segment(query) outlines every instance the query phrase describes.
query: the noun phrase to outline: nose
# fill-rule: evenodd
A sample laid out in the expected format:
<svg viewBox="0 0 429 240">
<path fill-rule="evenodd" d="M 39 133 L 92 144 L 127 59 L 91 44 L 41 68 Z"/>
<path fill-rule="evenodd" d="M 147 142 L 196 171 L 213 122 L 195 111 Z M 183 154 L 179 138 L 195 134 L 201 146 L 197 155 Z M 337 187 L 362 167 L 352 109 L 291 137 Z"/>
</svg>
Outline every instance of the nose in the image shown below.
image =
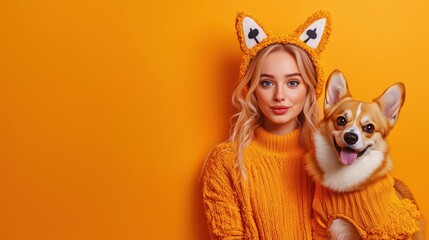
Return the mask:
<svg viewBox="0 0 429 240">
<path fill-rule="evenodd" d="M 283 91 L 282 87 L 278 86 L 276 87 L 276 91 L 274 95 L 274 100 L 277 101 L 283 101 L 285 100 L 284 93 L 284 89 Z"/>
<path fill-rule="evenodd" d="M 344 134 L 344 140 L 347 144 L 352 145 L 354 145 L 359 139 L 358 135 L 352 132 L 348 132 Z"/>
</svg>

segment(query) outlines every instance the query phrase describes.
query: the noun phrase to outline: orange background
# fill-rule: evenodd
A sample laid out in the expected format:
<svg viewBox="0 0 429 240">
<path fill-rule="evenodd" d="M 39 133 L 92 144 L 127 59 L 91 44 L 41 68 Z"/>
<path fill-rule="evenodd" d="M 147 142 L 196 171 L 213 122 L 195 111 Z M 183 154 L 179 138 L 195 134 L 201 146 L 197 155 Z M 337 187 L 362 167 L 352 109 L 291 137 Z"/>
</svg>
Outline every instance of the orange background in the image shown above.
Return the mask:
<svg viewBox="0 0 429 240">
<path fill-rule="evenodd" d="M 275 33 L 289 33 L 317 9 L 330 10 L 333 18 L 333 34 L 322 58 L 323 68 L 328 73 L 337 68 L 344 71 L 354 97 L 369 101 L 394 82 L 401 81 L 406 84 L 407 98 L 399 121 L 389 139 L 395 164 L 394 174 L 410 186 L 425 216 L 429 219 L 428 169 L 426 129 L 429 116 L 429 92 L 428 65 L 429 47 L 429 5 L 423 1 L 309 1 L 225 1 L 149 2 L 132 0 L 120 1 L 7 1 L 0 1 L 0 239 L 207 239 L 207 230 L 202 209 L 198 178 L 205 156 L 215 144 L 227 138 L 229 130 L 229 118 L 234 111 L 230 103 L 230 98 L 238 73 L 241 55 L 234 31 L 235 14 L 239 10 L 245 10 L 261 20 L 268 29 Z"/>
</svg>

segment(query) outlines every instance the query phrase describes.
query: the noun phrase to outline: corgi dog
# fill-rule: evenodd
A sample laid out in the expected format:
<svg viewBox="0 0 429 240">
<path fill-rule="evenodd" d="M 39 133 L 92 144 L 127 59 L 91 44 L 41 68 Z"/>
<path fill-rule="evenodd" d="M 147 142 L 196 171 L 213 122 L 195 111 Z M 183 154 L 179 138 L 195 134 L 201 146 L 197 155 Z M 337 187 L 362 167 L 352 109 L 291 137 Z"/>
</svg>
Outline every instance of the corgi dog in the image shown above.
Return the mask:
<svg viewBox="0 0 429 240">
<path fill-rule="evenodd" d="M 393 166 L 389 153 L 389 146 L 386 139 L 397 121 L 405 99 L 405 88 L 403 83 L 397 83 L 389 87 L 382 95 L 370 102 L 363 102 L 352 99 L 345 77 L 340 71 L 336 70 L 329 76 L 326 86 L 324 108 L 324 117 L 320 122 L 314 134 L 314 146 L 304 157 L 305 166 L 308 173 L 315 181 L 315 192 L 313 202 L 313 216 L 312 223 L 314 239 L 423 239 L 423 223 L 421 215 L 409 190 L 403 183 L 395 179 L 389 174 Z"/>
</svg>

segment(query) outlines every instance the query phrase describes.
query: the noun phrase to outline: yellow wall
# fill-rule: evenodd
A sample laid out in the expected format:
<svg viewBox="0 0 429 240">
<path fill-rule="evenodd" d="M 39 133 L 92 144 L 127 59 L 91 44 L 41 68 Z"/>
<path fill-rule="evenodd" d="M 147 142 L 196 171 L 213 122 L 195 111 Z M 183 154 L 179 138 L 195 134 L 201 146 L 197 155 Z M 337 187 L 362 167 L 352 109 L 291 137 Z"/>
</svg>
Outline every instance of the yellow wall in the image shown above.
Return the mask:
<svg viewBox="0 0 429 240">
<path fill-rule="evenodd" d="M 197 179 L 205 157 L 213 145 L 227 138 L 229 127 L 229 117 L 234 111 L 230 103 L 230 96 L 237 77 L 241 55 L 234 31 L 235 11 L 245 10 L 261 20 L 274 33 L 289 33 L 317 9 L 331 10 L 333 21 L 333 33 L 322 59 L 326 73 L 338 68 L 344 72 L 355 97 L 368 101 L 377 96 L 389 85 L 397 81 L 405 82 L 407 99 L 398 123 L 390 137 L 393 158 L 396 164 L 394 173 L 411 187 L 425 216 L 429 218 L 427 135 L 429 92 L 428 65 L 429 47 L 429 6 L 423 1 L 203 1 L 145 3 L 137 0 L 115 1 L 53 1 L 0 1 L 0 239 L 207 239 L 207 231 L 202 212 Z"/>
</svg>

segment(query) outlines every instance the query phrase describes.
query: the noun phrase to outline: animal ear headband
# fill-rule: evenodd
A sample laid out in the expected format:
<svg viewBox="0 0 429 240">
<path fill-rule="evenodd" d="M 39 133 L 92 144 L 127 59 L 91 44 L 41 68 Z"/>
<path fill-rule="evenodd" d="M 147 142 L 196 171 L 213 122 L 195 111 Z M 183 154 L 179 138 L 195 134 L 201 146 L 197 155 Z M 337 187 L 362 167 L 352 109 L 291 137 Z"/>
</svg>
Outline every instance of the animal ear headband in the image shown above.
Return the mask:
<svg viewBox="0 0 429 240">
<path fill-rule="evenodd" d="M 257 53 L 266 47 L 273 44 L 279 43 L 296 45 L 305 50 L 312 61 L 316 71 L 317 78 L 316 97 L 319 98 L 323 90 L 324 81 L 323 78 L 323 72 L 319 63 L 320 55 L 323 51 L 328 41 L 331 31 L 331 18 L 329 12 L 323 11 L 318 11 L 312 15 L 290 35 L 272 35 L 255 19 L 248 14 L 241 12 L 238 13 L 236 19 L 236 30 L 241 49 L 244 54 L 240 70 L 240 82 L 246 73 L 249 64 L 252 58 L 256 56 Z"/>
</svg>

